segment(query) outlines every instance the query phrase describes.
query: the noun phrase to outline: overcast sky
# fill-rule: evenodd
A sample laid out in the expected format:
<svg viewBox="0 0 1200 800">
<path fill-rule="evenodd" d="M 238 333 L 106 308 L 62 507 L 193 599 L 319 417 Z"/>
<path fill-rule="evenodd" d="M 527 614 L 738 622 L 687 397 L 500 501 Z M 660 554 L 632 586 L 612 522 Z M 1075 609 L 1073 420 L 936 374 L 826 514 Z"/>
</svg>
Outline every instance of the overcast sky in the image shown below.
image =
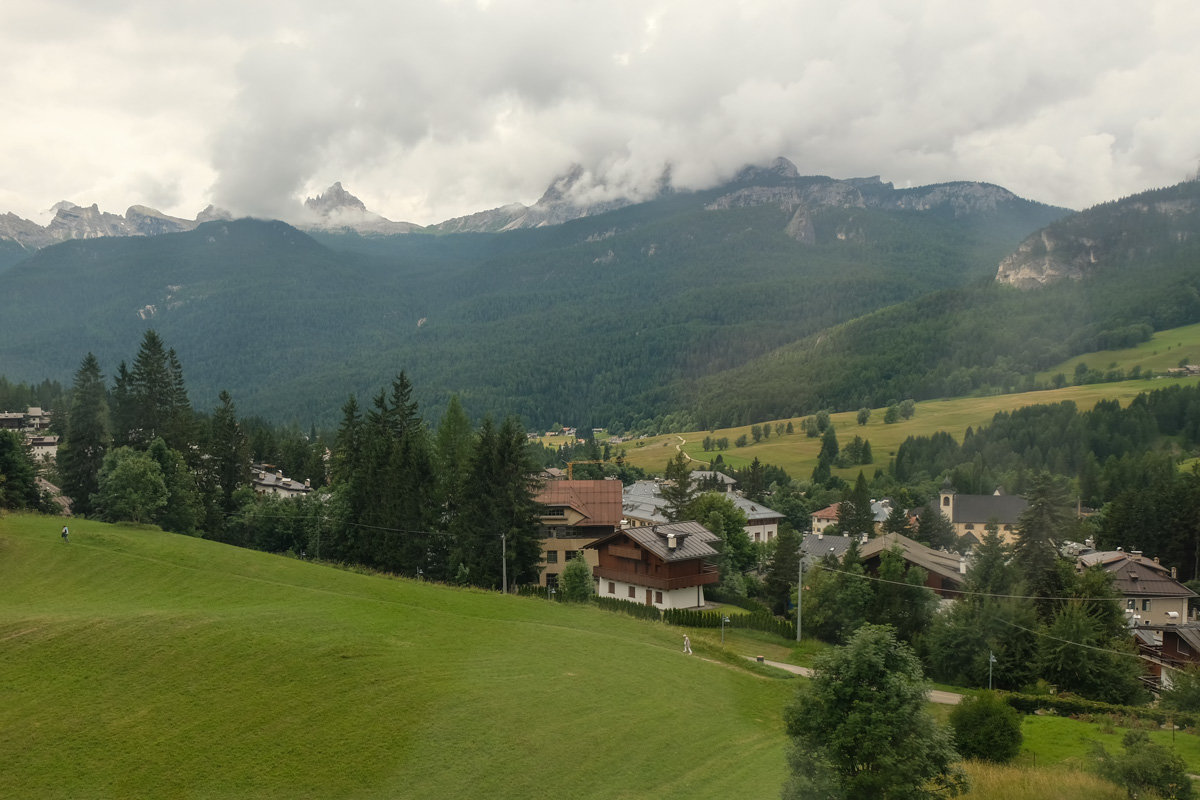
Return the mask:
<svg viewBox="0 0 1200 800">
<path fill-rule="evenodd" d="M 45 223 L 51 205 L 63 199 L 119 213 L 139 202 L 189 219 L 210 202 L 238 213 L 287 217 L 298 201 L 338 181 L 384 217 L 425 224 L 515 201 L 532 204 L 553 179 L 577 162 L 587 170 L 591 194 L 633 193 L 651 186 L 670 163 L 675 186 L 697 188 L 713 184 L 743 165 L 786 156 L 804 173 L 849 177 L 877 175 L 902 187 L 957 179 L 994 182 L 1030 199 L 1078 208 L 1194 176 L 1200 161 L 1200 3 L 1191 0 L 971 0 L 838 0 L 630 2 L 305 0 L 278 3 L 252 0 L 14 0 L 0 6 L 0 209 Z"/>
</svg>

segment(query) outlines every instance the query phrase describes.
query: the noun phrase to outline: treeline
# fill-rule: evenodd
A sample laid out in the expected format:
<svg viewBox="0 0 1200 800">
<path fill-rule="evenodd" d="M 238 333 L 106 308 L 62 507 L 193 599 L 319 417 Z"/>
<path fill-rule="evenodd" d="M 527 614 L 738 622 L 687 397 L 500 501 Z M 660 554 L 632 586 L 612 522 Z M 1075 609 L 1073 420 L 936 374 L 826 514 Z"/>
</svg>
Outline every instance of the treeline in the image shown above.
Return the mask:
<svg viewBox="0 0 1200 800">
<path fill-rule="evenodd" d="M 784 347 L 767 357 L 700 380 L 674 383 L 665 390 L 678 407 L 694 409 L 701 428 L 731 427 L 767 419 L 800 416 L 822 408 L 848 409 L 887 406 L 899 398 L 927 399 L 1033 390 L 1075 383 L 1091 383 L 1127 377 L 1096 370 L 1056 377 L 1041 385 L 1033 376 L 1075 355 L 1143 341 L 1153 332 L 1200 321 L 1200 278 L 1194 269 L 1198 248 L 1193 238 L 1157 247 L 1152 263 L 1124 263 L 1086 279 L 1025 292 L 990 282 L 932 293 L 864 316 Z"/>
<path fill-rule="evenodd" d="M 988 493 L 998 484 L 1020 492 L 1030 472 L 1045 471 L 1077 479 L 1079 501 L 1084 505 L 1098 508 L 1129 488 L 1144 486 L 1143 477 L 1154 472 L 1148 465 L 1163 458 L 1162 446 L 1168 442 L 1175 452 L 1190 452 L 1200 446 L 1200 386 L 1174 386 L 1139 395 L 1124 409 L 1117 400 L 1101 400 L 1090 410 L 1080 413 L 1073 402 L 1030 406 L 1010 412 L 997 412 L 990 424 L 977 430 L 968 428 L 961 443 L 945 432 L 907 439 L 899 448 L 892 468 L 897 479 L 908 484 L 947 474 L 959 492 Z"/>
<path fill-rule="evenodd" d="M 38 407 L 49 410 L 57 409 L 61 404 L 64 394 L 64 389 L 58 381 L 44 380 L 36 384 L 28 384 L 21 382 L 14 383 L 0 375 L 0 411 L 15 412 L 24 412 L 30 407 Z"/>
<path fill-rule="evenodd" d="M 58 422 L 64 434 L 55 474 L 78 517 L 153 524 L 167 530 L 275 552 L 285 552 L 430 579 L 490 587 L 535 582 L 540 554 L 535 478 L 539 468 L 521 426 L 511 418 L 498 425 L 486 418 L 476 430 L 454 397 L 432 432 L 418 411 L 411 383 L 403 372 L 362 409 L 353 394 L 343 407 L 342 423 L 332 436 L 271 426 L 261 419 L 239 420 L 231 395 L 222 391 L 219 404 L 210 414 L 197 413 L 190 405 L 180 359 L 153 330 L 146 332 L 133 364 L 119 363 L 111 385 L 107 385 L 98 360 L 89 352 L 77 371 L 67 407 Z M 3 431 L 0 442 L 0 506 L 48 509 L 47 500 L 35 487 L 36 469 L 18 436 Z M 313 491 L 292 498 L 254 493 L 251 464 L 266 461 L 300 483 L 307 479 Z"/>
</svg>

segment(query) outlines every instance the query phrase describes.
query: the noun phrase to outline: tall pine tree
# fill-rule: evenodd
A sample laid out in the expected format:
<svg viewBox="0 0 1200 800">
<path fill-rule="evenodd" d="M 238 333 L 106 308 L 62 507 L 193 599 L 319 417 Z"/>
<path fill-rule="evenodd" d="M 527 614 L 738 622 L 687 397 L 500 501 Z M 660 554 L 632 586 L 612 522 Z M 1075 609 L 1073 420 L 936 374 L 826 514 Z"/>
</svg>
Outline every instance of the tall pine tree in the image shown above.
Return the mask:
<svg viewBox="0 0 1200 800">
<path fill-rule="evenodd" d="M 93 513 L 92 497 L 99 489 L 98 476 L 110 443 L 104 381 L 97 358 L 90 351 L 85 357 L 75 375 L 70 408 L 68 414 L 63 447 L 58 459 L 64 493 L 72 499 L 72 513 L 87 517 Z"/>
</svg>

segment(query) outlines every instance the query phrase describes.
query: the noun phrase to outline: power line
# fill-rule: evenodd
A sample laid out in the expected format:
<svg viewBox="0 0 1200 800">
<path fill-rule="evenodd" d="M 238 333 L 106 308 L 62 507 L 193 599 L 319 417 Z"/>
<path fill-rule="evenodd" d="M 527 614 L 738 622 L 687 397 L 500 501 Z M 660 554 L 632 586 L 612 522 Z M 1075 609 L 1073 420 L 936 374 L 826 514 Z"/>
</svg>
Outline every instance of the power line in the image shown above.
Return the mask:
<svg viewBox="0 0 1200 800">
<path fill-rule="evenodd" d="M 1023 595 L 990 593 L 956 589 L 944 588 L 938 591 L 959 595 L 1001 599 L 1068 601 L 1072 600 L 1085 601 L 1119 601 L 1123 598 L 1117 596 L 1099 597 L 1055 596 L 1050 597 Z M 834 568 L 815 562 L 812 566 L 826 571 L 872 581 L 902 586 L 913 587 L 913 585 L 902 581 L 895 581 L 864 574 L 858 574 Z"/>
</svg>

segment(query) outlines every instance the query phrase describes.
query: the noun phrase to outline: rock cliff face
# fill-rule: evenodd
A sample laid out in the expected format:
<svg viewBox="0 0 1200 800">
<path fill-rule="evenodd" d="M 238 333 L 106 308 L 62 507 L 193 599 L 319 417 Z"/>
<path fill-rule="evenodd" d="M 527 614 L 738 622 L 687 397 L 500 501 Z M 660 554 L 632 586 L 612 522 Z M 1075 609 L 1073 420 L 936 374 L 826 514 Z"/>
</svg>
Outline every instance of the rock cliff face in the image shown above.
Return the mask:
<svg viewBox="0 0 1200 800">
<path fill-rule="evenodd" d="M 42 226 L 9 213 L 0 216 L 0 239 L 12 240 L 31 250 L 74 239 L 90 239 L 108 237 L 151 236 L 192 230 L 202 220 L 190 221 L 166 215 L 154 209 L 139 205 L 131 206 L 124 216 L 101 211 L 95 203 L 85 208 L 63 200 L 54 206 L 55 216 L 48 225 Z"/>
<path fill-rule="evenodd" d="M 1014 194 L 1000 187 L 985 183 L 959 182 L 898 190 L 889 182 L 882 182 L 878 176 L 840 180 L 824 176 L 801 176 L 793 164 L 785 159 L 779 159 L 766 168 L 751 167 L 742 170 L 730 186 L 731 190 L 705 205 L 709 211 L 763 205 L 775 205 L 791 216 L 785 228 L 787 234 L 798 241 L 809 244 L 817 241 L 812 215 L 820 208 L 856 209 L 897 209 L 959 217 L 995 212 L 1004 205 L 1024 202 Z M 858 229 L 851 225 L 833 232 L 838 239 L 853 239 Z"/>
<path fill-rule="evenodd" d="M 1106 269 L 1137 269 L 1173 249 L 1186 246 L 1200 237 L 1200 182 L 1190 181 L 1169 188 L 1149 191 L 1121 200 L 1100 205 L 1054 223 L 1028 237 L 1013 253 L 999 263 L 996 278 L 997 282 L 1023 289 L 1031 289 L 1064 280 L 1080 280 Z"/>
</svg>

